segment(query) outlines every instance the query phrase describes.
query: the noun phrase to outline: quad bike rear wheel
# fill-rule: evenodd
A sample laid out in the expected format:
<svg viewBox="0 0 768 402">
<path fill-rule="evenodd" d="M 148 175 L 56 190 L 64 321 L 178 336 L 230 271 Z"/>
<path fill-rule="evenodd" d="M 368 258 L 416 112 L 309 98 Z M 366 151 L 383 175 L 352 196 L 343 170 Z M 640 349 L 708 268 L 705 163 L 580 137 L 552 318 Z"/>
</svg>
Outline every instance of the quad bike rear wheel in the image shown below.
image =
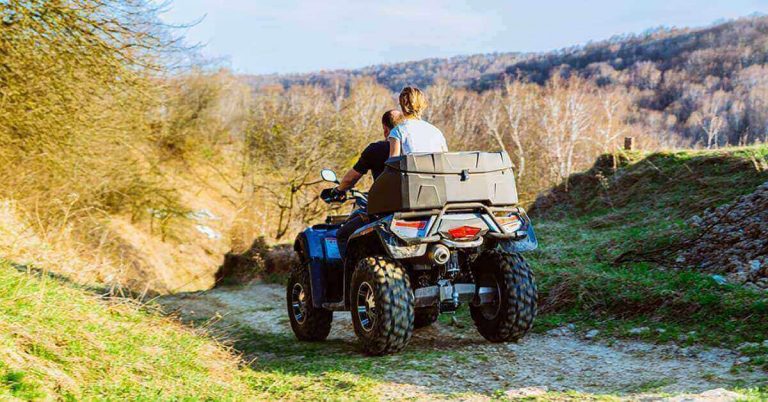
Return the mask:
<svg viewBox="0 0 768 402">
<path fill-rule="evenodd" d="M 326 339 L 330 332 L 333 315 L 332 311 L 321 308 L 314 307 L 312 302 L 311 287 L 309 276 L 309 266 L 305 263 L 296 266 L 292 271 L 286 287 L 286 294 L 288 313 L 292 330 L 298 339 L 302 341 L 321 341 Z"/>
<path fill-rule="evenodd" d="M 359 261 L 353 274 L 349 293 L 352 319 L 355 332 L 361 343 L 363 351 L 370 355 L 383 355 L 398 352 L 408 344 L 414 328 L 414 297 L 407 272 L 397 261 L 383 256 L 366 257 Z"/>
<path fill-rule="evenodd" d="M 482 254 L 473 264 L 473 271 L 477 287 L 495 288 L 497 292 L 493 303 L 476 306 L 470 306 L 470 313 L 477 328 L 481 335 L 491 342 L 498 342 L 517 341 L 525 335 L 531 327 L 537 310 L 537 291 L 533 275 L 528 264 L 519 254 L 510 253 L 494 250 Z"/>
</svg>

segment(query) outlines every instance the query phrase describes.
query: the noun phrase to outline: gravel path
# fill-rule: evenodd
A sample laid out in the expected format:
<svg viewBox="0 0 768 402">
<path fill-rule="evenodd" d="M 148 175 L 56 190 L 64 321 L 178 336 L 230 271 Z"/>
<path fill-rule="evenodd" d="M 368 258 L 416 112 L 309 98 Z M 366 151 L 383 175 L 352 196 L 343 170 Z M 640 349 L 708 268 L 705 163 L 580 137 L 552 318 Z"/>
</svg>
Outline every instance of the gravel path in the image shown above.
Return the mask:
<svg viewBox="0 0 768 402">
<path fill-rule="evenodd" d="M 678 395 L 673 400 L 697 400 L 720 401 L 734 400 L 738 395 L 719 389 L 740 380 L 747 385 L 766 381 L 765 373 L 756 372 L 731 373 L 739 354 L 723 349 L 683 348 L 672 345 L 658 345 L 629 341 L 587 341 L 567 333 L 563 335 L 531 334 L 518 344 L 491 344 L 480 337 L 469 322 L 463 329 L 438 323 L 416 332 L 407 350 L 449 350 L 467 357 L 457 360 L 452 356 L 440 357 L 429 363 L 429 370 L 417 370 L 419 363 L 417 356 L 402 369 L 388 371 L 380 390 L 383 399 L 415 398 L 420 399 L 435 399 L 435 395 L 466 393 L 490 396 L 499 390 L 505 390 L 508 397 L 536 395 L 546 391 L 574 391 L 593 394 L 611 394 L 634 400 L 659 400 L 653 395 L 668 394 Z M 204 319 L 222 315 L 223 320 L 249 326 L 261 334 L 290 334 L 282 285 L 254 284 L 242 288 L 220 288 L 207 292 L 168 297 L 159 301 L 168 309 L 176 310 L 183 319 Z M 333 328 L 329 340 L 351 344 L 356 342 L 348 312 L 337 312 L 334 317 Z"/>
</svg>

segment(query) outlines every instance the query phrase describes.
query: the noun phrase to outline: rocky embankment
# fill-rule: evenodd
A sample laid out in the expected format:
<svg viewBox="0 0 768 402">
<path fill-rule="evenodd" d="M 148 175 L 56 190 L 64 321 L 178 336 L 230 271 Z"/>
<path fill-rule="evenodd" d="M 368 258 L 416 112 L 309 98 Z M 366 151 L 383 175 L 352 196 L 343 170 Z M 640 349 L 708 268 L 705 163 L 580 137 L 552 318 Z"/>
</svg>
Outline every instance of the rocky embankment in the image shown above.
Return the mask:
<svg viewBox="0 0 768 402">
<path fill-rule="evenodd" d="M 692 217 L 688 222 L 699 232 L 687 248 L 678 255 L 677 262 L 685 265 L 694 266 L 712 273 L 722 274 L 727 282 L 741 284 L 750 288 L 768 290 L 768 181 L 758 187 L 753 193 L 738 198 L 735 202 L 705 211 L 703 214 Z"/>
</svg>

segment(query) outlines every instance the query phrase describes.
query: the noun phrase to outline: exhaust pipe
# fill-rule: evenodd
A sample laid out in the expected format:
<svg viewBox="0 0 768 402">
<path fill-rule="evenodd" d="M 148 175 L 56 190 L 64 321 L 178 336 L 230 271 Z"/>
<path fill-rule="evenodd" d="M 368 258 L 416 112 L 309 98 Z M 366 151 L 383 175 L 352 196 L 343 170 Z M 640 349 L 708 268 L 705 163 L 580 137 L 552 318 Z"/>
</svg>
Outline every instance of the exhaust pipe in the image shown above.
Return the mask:
<svg viewBox="0 0 768 402">
<path fill-rule="evenodd" d="M 440 265 L 444 265 L 449 261 L 450 257 L 450 251 L 445 245 L 441 244 L 435 244 L 429 249 L 428 254 L 428 258 L 434 263 Z"/>
</svg>

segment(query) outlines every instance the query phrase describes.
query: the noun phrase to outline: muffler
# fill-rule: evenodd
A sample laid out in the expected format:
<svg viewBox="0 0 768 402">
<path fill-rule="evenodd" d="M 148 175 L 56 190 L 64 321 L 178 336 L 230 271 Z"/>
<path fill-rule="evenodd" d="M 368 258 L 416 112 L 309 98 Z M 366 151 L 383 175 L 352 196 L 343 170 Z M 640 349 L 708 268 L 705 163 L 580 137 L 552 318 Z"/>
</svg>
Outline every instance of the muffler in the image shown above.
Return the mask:
<svg viewBox="0 0 768 402">
<path fill-rule="evenodd" d="M 449 261 L 451 253 L 449 249 L 445 245 L 441 244 L 435 244 L 430 247 L 427 255 L 431 262 L 440 265 L 445 265 Z"/>
</svg>

